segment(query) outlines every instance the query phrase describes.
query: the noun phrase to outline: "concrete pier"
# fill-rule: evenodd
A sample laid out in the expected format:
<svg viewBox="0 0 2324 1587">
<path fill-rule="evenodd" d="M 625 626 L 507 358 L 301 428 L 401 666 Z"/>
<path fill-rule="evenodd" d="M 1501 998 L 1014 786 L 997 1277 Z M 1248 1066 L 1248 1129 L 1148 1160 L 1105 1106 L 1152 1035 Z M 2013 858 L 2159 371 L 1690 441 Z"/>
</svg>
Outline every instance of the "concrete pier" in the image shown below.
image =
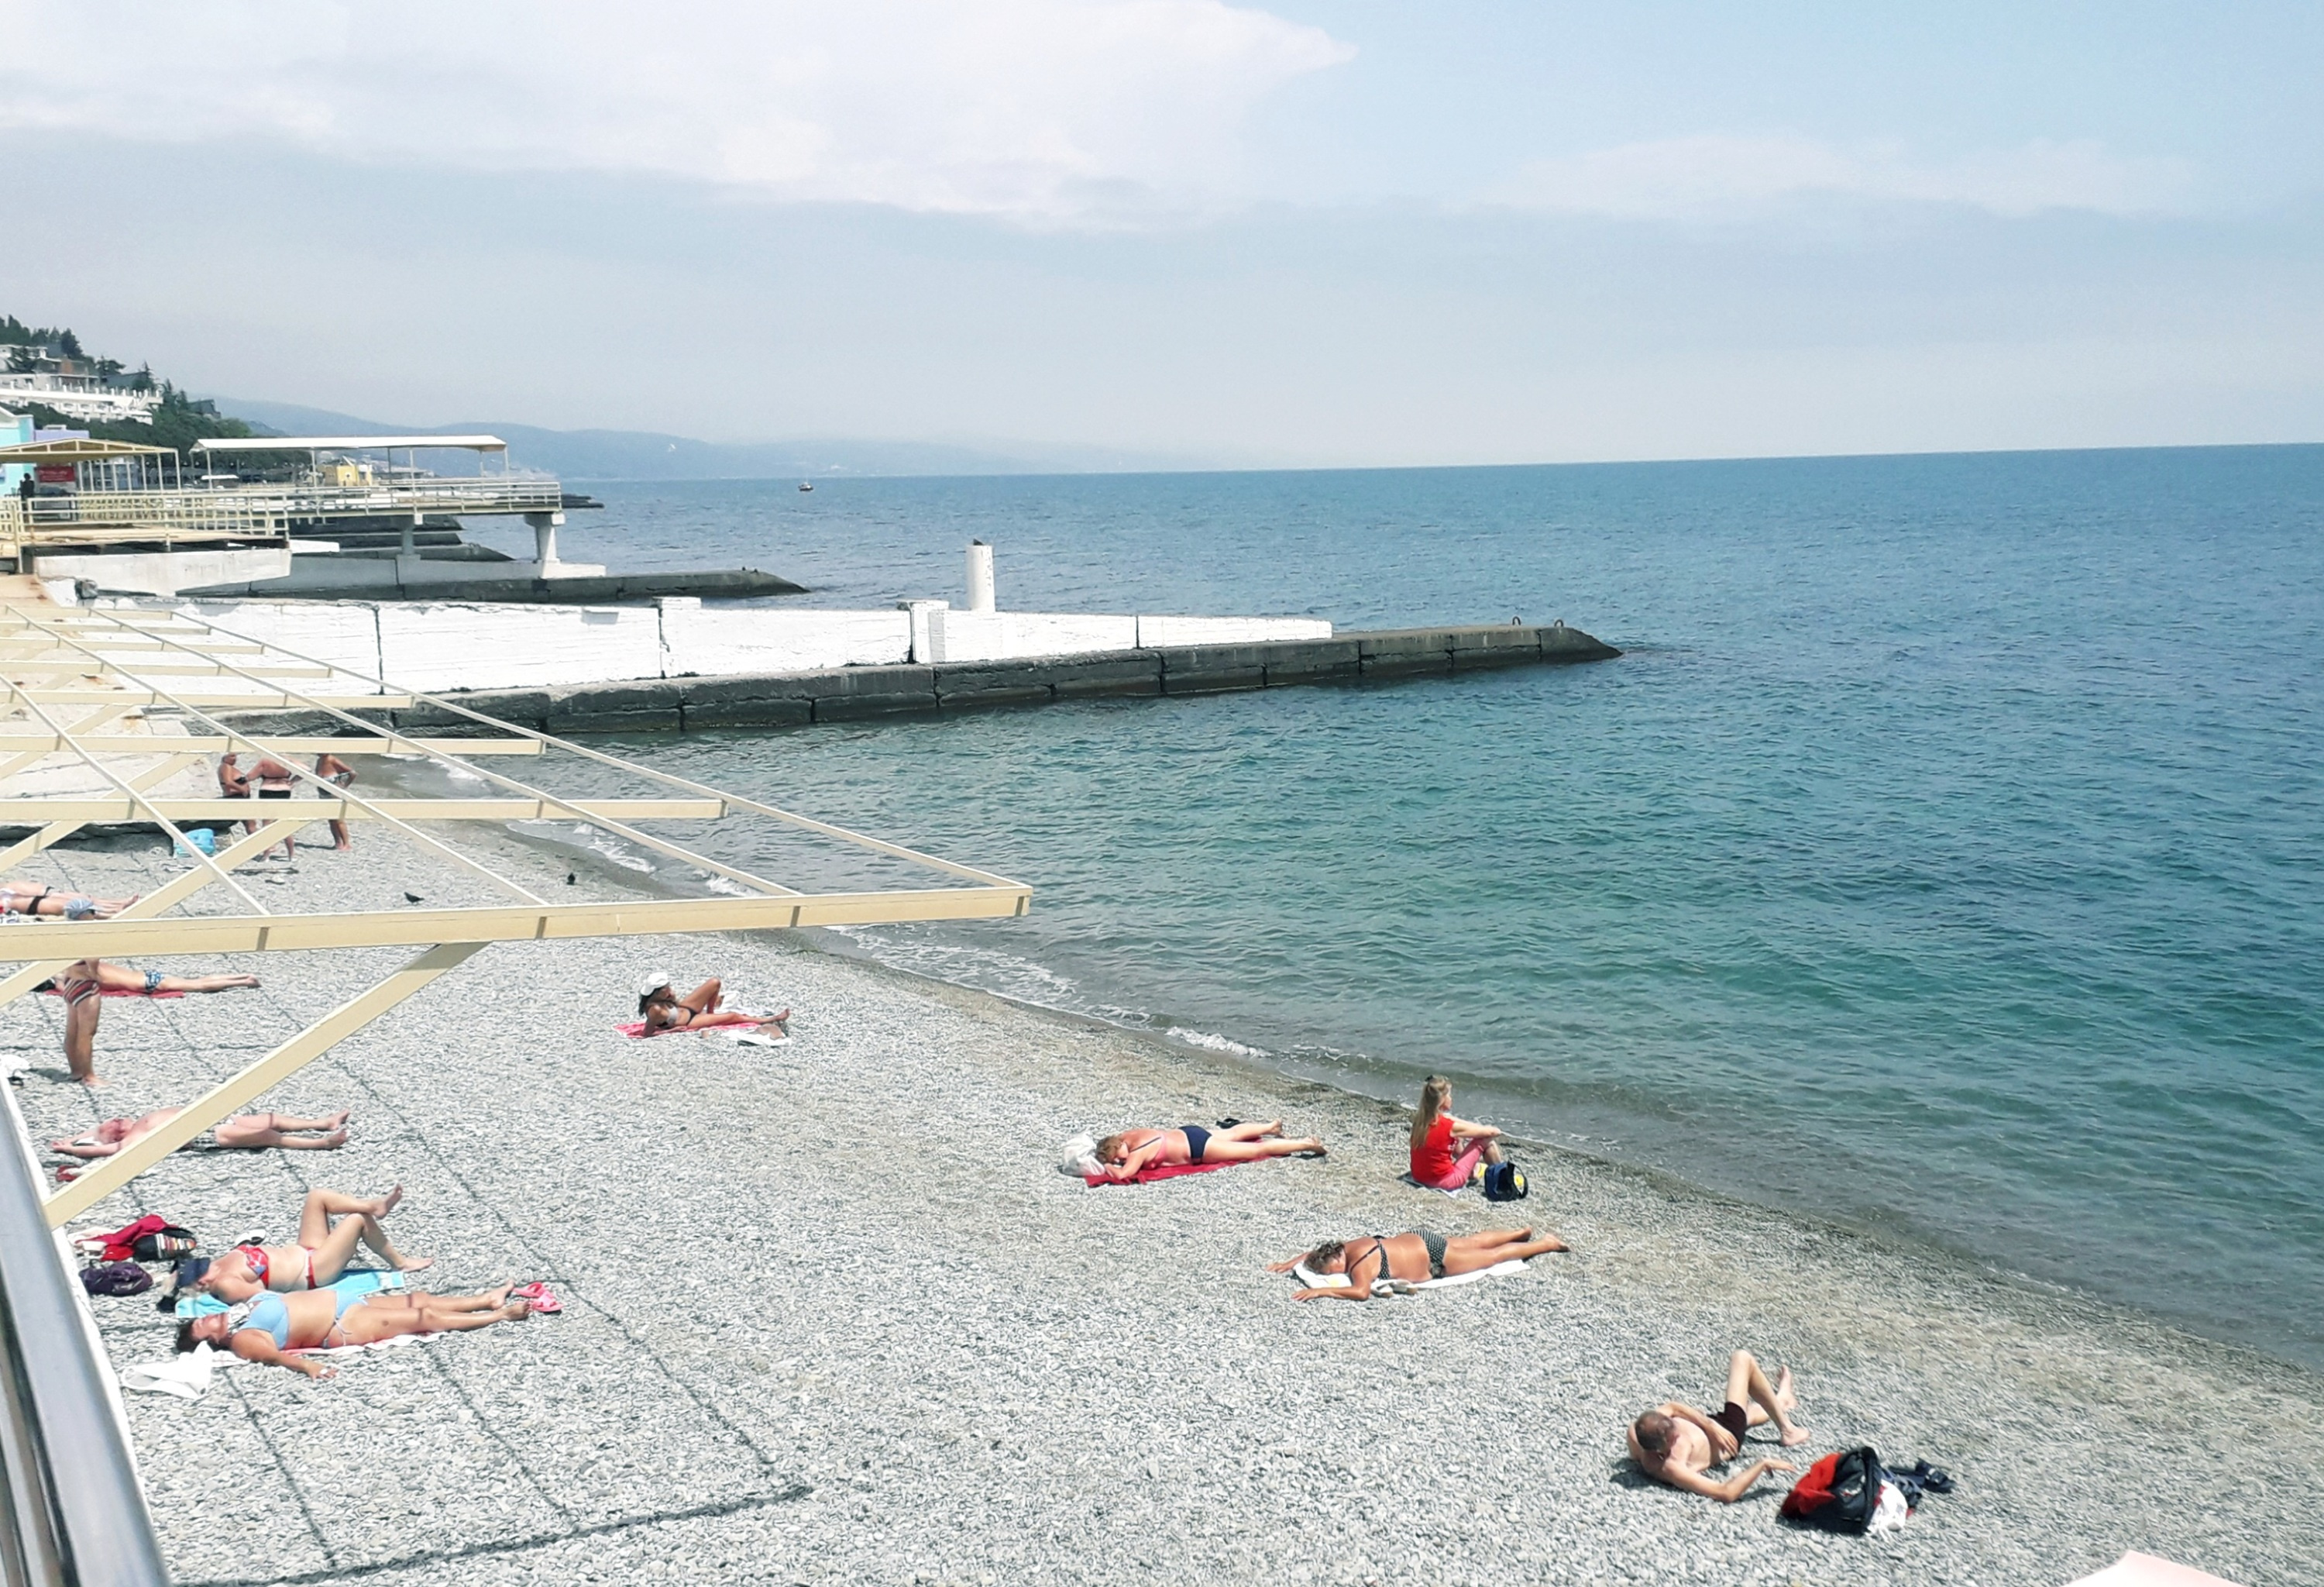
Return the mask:
<svg viewBox="0 0 2324 1587">
<path fill-rule="evenodd" d="M 1612 659 L 1622 653 L 1577 628 L 1511 624 L 1343 633 L 1328 640 L 1164 647 L 1082 656 L 937 664 L 856 666 L 803 672 L 655 678 L 546 688 L 476 691 L 446 697 L 488 715 L 556 734 L 600 732 L 680 731 L 742 726 L 793 726 L 890 715 L 1036 705 L 1087 697 L 1190 695 L 1334 682 L 1355 683 L 1524 665 L 1578 663 Z M 398 728 L 457 734 L 463 720 L 425 705 L 391 714 Z"/>
</svg>

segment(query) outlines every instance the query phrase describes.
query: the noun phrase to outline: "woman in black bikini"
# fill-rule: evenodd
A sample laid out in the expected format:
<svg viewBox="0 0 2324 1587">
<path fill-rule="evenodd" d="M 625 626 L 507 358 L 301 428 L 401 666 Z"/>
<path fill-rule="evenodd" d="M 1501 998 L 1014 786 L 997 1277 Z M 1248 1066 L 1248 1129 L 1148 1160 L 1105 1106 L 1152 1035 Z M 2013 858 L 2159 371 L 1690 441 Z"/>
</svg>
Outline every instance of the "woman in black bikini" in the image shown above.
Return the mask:
<svg viewBox="0 0 2324 1587">
<path fill-rule="evenodd" d="M 1323 1298 L 1369 1299 L 1375 1286 L 1388 1279 L 1416 1283 L 1486 1269 L 1505 1261 L 1568 1250 L 1554 1235 L 1536 1239 L 1531 1227 L 1450 1237 L 1418 1232 L 1329 1241 L 1303 1255 L 1269 1265 L 1268 1271 L 1280 1273 L 1303 1266 L 1314 1275 L 1343 1274 L 1351 1280 L 1347 1287 L 1302 1288 L 1293 1297 L 1299 1300 Z"/>
<path fill-rule="evenodd" d="M 1325 1155 L 1325 1148 L 1318 1138 L 1282 1139 L 1280 1120 L 1263 1123 L 1239 1123 L 1217 1130 L 1190 1124 L 1173 1129 L 1135 1129 L 1111 1135 L 1099 1143 L 1095 1154 L 1109 1178 L 1127 1182 L 1147 1168 L 1180 1165 L 1248 1161 L 1274 1157 Z"/>
<path fill-rule="evenodd" d="M 667 973 L 654 972 L 640 979 L 638 1009 L 649 1035 L 672 1029 L 698 1029 L 771 1023 L 779 1026 L 788 1020 L 790 1011 L 788 1008 L 770 1017 L 720 1009 L 724 988 L 718 979 L 708 980 L 681 999 L 675 993 Z"/>
<path fill-rule="evenodd" d="M 136 900 L 138 894 L 121 899 L 98 899 L 88 896 L 61 894 L 45 884 L 19 880 L 0 882 L 0 912 L 47 917 L 61 917 L 74 920 L 108 918 Z"/>
</svg>

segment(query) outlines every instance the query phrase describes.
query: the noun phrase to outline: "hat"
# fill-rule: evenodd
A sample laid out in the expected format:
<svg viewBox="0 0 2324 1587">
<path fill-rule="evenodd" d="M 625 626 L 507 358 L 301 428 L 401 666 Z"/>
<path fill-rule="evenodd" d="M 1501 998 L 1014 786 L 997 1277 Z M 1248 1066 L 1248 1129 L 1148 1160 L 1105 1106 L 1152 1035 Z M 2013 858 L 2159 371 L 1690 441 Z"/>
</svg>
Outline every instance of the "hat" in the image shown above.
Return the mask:
<svg viewBox="0 0 2324 1587">
<path fill-rule="evenodd" d="M 672 978 L 668 973 L 657 971 L 641 977 L 636 994 L 641 998 L 648 997 L 657 990 L 673 985 Z"/>
</svg>

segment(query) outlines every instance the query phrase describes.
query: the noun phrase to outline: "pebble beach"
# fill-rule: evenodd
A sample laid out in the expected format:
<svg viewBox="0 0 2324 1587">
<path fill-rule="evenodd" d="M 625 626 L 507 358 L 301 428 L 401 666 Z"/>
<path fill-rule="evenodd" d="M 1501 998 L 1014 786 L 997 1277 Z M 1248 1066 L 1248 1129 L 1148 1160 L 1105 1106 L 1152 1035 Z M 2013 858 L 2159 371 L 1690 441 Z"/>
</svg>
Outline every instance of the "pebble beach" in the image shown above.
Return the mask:
<svg viewBox="0 0 2324 1587">
<path fill-rule="evenodd" d="M 288 1241 L 305 1189 L 407 1190 L 391 1229 L 440 1292 L 541 1278 L 564 1299 L 562 1314 L 342 1359 L 327 1383 L 250 1365 L 220 1373 L 199 1402 L 131 1394 L 125 1408 L 162 1546 L 181 1583 L 466 1582 L 1581 1582 L 2064 1584 L 2137 1548 L 2255 1587 L 2324 1581 L 2324 1377 L 2089 1300 L 1569 1154 L 1519 1145 L 1533 1195 L 1504 1206 L 1404 1185 L 1404 1111 L 1200 1051 L 884 968 L 788 934 L 495 946 L 311 1066 L 262 1106 L 355 1116 L 340 1152 L 180 1154 L 77 1226 L 163 1212 L 219 1250 L 248 1230 Z M 258 973 L 260 991 L 106 1005 L 94 1093 L 64 1080 L 57 999 L 32 995 L 0 1010 L 0 1043 L 36 1140 L 190 1098 L 409 956 L 388 951 L 145 966 Z M 1625 1423 L 1660 1399 L 1715 1402 L 1733 1346 L 1796 1371 L 1808 1456 L 1870 1443 L 1894 1465 L 1927 1458 L 1958 1479 L 1898 1534 L 1838 1538 L 1779 1525 L 1780 1481 L 1725 1507 L 1644 1482 L 1623 1452 Z M 1514 1277 L 1363 1305 L 1301 1303 L 1264 1266 L 1328 1238 L 1420 1227 L 1455 1232 L 1532 1223 L 1572 1244 Z M 1058 1171 L 1059 1144 L 1078 1132 L 1273 1116 L 1330 1144 L 1328 1159 L 1267 1162 L 1152 1186 L 1092 1189 Z M 305 909 L 485 901 L 483 883 L 361 828 L 352 854 L 318 848 L 243 873 L 262 900 Z M 794 1009 L 789 1044 L 761 1049 L 712 1036 L 626 1039 L 637 972 L 659 966 L 685 984 L 715 973 L 743 1004 Z M 51 850 L 21 873 L 98 893 L 148 888 L 176 870 L 151 837 Z M 147 1296 L 91 1303 L 115 1367 L 167 1356 L 172 1330 Z M 495 863 L 555 885 L 563 865 L 500 833 L 481 835 Z M 1743 1124 L 1710 1150 L 1752 1150 Z"/>
</svg>

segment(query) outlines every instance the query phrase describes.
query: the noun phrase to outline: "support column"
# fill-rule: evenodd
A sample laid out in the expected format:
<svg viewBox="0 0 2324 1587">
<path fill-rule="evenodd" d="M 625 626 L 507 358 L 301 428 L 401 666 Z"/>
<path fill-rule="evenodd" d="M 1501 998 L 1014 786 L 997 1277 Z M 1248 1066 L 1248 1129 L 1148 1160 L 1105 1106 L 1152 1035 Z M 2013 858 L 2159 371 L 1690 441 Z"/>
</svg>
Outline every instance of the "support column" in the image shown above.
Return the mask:
<svg viewBox="0 0 2324 1587">
<path fill-rule="evenodd" d="M 972 541 L 967 550 L 967 609 L 973 613 L 990 613 L 996 610 L 992 547 L 980 540 Z"/>
<path fill-rule="evenodd" d="M 554 577 L 558 558 L 556 530 L 565 521 L 562 511 L 548 512 L 525 513 L 526 523 L 534 531 L 536 544 L 536 558 L 541 577 Z"/>
</svg>

